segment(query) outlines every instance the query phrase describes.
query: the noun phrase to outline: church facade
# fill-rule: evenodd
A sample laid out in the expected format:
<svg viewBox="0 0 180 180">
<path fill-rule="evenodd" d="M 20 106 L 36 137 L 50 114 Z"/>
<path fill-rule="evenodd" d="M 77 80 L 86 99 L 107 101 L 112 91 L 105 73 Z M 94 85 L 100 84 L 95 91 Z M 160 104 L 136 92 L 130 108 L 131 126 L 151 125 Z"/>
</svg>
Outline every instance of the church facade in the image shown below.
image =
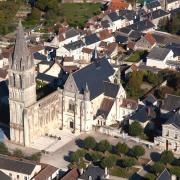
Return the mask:
<svg viewBox="0 0 180 180">
<path fill-rule="evenodd" d="M 109 125 L 115 123 L 122 118 L 119 109 L 123 99 L 126 98 L 126 94 L 121 84 L 114 84 L 110 81 L 114 75 L 115 71 L 114 70 L 106 58 L 99 59 L 96 55 L 93 62 L 85 67 L 69 75 L 65 83 L 63 88 L 59 88 L 53 92 L 39 100 L 37 100 L 36 87 L 36 74 L 35 65 L 31 54 L 25 41 L 23 28 L 20 22 L 17 32 L 16 40 L 13 52 L 9 59 L 9 95 L 10 117 L 10 137 L 12 142 L 18 144 L 29 147 L 31 143 L 35 142 L 38 137 L 48 134 L 50 130 L 57 128 L 60 129 L 68 129 L 74 133 L 79 132 L 87 132 L 92 130 L 94 125 L 95 126 Z"/>
</svg>

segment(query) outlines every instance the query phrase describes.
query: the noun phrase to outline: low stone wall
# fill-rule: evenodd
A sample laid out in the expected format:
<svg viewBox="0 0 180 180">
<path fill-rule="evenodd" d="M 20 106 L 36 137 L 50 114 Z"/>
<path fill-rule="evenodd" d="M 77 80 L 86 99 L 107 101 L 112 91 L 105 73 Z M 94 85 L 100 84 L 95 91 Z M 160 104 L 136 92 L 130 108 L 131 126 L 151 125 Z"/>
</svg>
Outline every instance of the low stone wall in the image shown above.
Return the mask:
<svg viewBox="0 0 180 180">
<path fill-rule="evenodd" d="M 121 133 L 121 129 L 114 128 L 112 127 L 103 126 L 101 127 L 97 130 L 101 133 L 116 137 L 120 137 L 124 139 L 128 139 L 127 140 L 129 139 L 141 144 L 148 145 L 146 146 L 151 147 L 155 146 L 155 143 L 150 142 L 145 140 L 143 140 L 137 137 L 133 137 L 128 135 L 129 134 L 122 132 L 124 133 Z"/>
</svg>

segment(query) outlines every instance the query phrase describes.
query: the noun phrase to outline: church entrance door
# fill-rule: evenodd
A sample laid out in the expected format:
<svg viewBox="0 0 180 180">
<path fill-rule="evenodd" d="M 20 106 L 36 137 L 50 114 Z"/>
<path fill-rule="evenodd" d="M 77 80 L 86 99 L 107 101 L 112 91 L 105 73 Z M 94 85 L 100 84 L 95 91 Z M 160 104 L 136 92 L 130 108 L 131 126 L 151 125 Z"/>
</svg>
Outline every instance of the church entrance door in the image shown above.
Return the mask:
<svg viewBox="0 0 180 180">
<path fill-rule="evenodd" d="M 70 128 L 74 128 L 74 124 L 71 120 L 70 123 Z"/>
</svg>

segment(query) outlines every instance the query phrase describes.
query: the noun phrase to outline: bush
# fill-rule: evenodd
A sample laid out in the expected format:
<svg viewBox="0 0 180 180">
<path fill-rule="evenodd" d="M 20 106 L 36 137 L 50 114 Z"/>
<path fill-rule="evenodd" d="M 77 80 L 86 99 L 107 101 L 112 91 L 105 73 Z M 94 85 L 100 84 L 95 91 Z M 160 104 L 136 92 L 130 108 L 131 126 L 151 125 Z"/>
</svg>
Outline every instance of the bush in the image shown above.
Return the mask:
<svg viewBox="0 0 180 180">
<path fill-rule="evenodd" d="M 178 166 L 174 166 L 170 168 L 170 173 L 173 175 L 178 176 L 176 177 L 180 178 L 180 167 Z"/>
<path fill-rule="evenodd" d="M 17 149 L 13 151 L 13 155 L 19 158 L 23 158 L 24 156 L 23 152 L 19 149 Z"/>
<path fill-rule="evenodd" d="M 166 150 L 161 153 L 160 161 L 165 164 L 172 163 L 174 159 L 174 155 L 173 155 L 172 151 L 170 151 Z"/>
<path fill-rule="evenodd" d="M 134 146 L 131 150 L 131 154 L 132 152 L 133 157 L 138 158 L 143 155 L 145 154 L 145 149 L 141 146 L 138 145 Z"/>
<path fill-rule="evenodd" d="M 132 136 L 139 136 L 143 133 L 143 129 L 139 122 L 135 121 L 133 122 L 131 122 L 133 123 L 129 125 L 129 134 Z"/>
<path fill-rule="evenodd" d="M 4 143 L 0 142 L 0 154 L 9 155 L 10 154 L 8 150 L 8 149 Z"/>
<path fill-rule="evenodd" d="M 126 169 L 115 166 L 116 167 L 114 167 L 110 170 L 110 174 L 114 176 L 121 177 L 127 177 L 127 173 Z"/>
<path fill-rule="evenodd" d="M 127 144 L 124 143 L 120 144 L 122 143 L 118 143 L 115 148 L 115 150 L 118 155 L 123 154 L 127 154 L 129 150 L 129 146 L 128 148 Z"/>
<path fill-rule="evenodd" d="M 90 136 L 84 139 L 84 147 L 87 149 L 94 149 L 96 146 L 96 140 L 94 139 L 95 138 Z"/>
<path fill-rule="evenodd" d="M 37 153 L 36 153 L 32 155 L 28 158 L 30 160 L 39 162 L 41 158 L 42 154 L 39 152 Z"/>
<path fill-rule="evenodd" d="M 103 140 L 99 142 L 97 146 L 97 149 L 102 152 L 111 151 L 112 149 L 112 147 L 110 143 L 106 140 Z"/>
</svg>

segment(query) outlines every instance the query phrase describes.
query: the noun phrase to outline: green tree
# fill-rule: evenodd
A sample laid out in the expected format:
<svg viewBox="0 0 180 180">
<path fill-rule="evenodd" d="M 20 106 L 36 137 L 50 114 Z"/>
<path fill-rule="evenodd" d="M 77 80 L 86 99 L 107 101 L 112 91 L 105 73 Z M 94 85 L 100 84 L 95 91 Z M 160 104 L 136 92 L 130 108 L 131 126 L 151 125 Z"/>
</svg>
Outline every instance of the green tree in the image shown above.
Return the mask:
<svg viewBox="0 0 180 180">
<path fill-rule="evenodd" d="M 139 136 L 143 133 L 143 129 L 139 122 L 136 121 L 132 122 L 129 126 L 129 134 L 132 136 Z"/>
<path fill-rule="evenodd" d="M 133 156 L 134 157 L 138 159 L 139 157 L 144 155 L 145 153 L 145 149 L 141 146 L 138 145 L 134 146 L 131 150 L 131 152 Z"/>
<path fill-rule="evenodd" d="M 94 137 L 90 136 L 84 139 L 84 147 L 87 149 L 94 149 L 96 146 L 96 139 L 95 141 Z"/>
<path fill-rule="evenodd" d="M 84 157 L 86 153 L 87 152 L 83 149 L 78 149 L 76 152 L 79 157 Z"/>
<path fill-rule="evenodd" d="M 97 148 L 98 150 L 102 152 L 111 151 L 112 150 L 112 146 L 111 145 L 107 140 L 102 140 L 98 143 Z"/>
<path fill-rule="evenodd" d="M 24 156 L 23 152 L 19 149 L 15 149 L 13 152 L 13 155 L 19 158 L 23 158 Z"/>
<path fill-rule="evenodd" d="M 129 150 L 129 148 L 126 143 L 118 143 L 115 148 L 116 153 L 119 155 L 123 154 L 127 154 Z"/>
<path fill-rule="evenodd" d="M 105 168 L 108 167 L 106 168 L 111 168 L 115 165 L 117 160 L 115 156 L 113 155 L 109 155 L 111 156 L 106 157 L 102 160 L 100 164 L 101 164 L 101 167 Z"/>
<path fill-rule="evenodd" d="M 165 167 L 163 166 L 165 165 L 159 162 L 155 162 L 152 166 L 152 169 L 153 173 L 157 175 L 163 171 Z"/>
<path fill-rule="evenodd" d="M 172 151 L 166 150 L 162 152 L 160 157 L 160 161 L 165 164 L 172 163 L 174 159 L 174 155 L 173 155 Z"/>
<path fill-rule="evenodd" d="M 136 159 L 135 158 L 127 157 L 123 159 L 122 162 L 122 166 L 128 169 L 136 164 Z"/>
<path fill-rule="evenodd" d="M 103 156 L 98 152 L 91 152 L 90 155 L 91 159 L 93 162 L 93 163 L 101 161 L 101 160 Z"/>
<path fill-rule="evenodd" d="M 76 162 L 80 162 L 79 161 L 80 158 L 78 153 L 76 152 L 72 152 L 70 155 L 70 162 L 72 163 Z"/>
</svg>

